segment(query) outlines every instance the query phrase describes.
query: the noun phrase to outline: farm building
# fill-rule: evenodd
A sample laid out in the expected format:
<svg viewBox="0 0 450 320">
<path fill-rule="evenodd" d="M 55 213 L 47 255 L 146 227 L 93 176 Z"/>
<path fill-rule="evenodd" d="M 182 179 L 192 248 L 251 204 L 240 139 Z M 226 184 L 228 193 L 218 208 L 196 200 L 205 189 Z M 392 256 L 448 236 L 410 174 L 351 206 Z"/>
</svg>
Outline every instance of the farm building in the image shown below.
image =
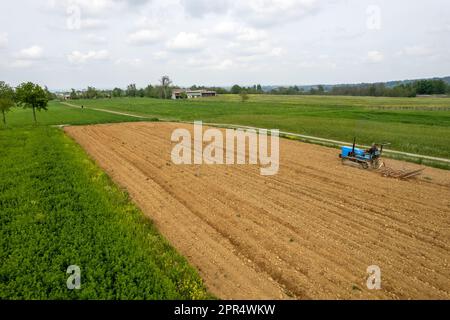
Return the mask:
<svg viewBox="0 0 450 320">
<path fill-rule="evenodd" d="M 217 95 L 215 91 L 201 90 L 196 90 L 178 89 L 174 89 L 172 92 L 172 99 L 177 100 L 175 99 L 180 99 L 182 98 L 182 94 L 185 93 L 187 98 L 189 99 L 193 98 L 206 97 L 215 96 Z"/>
</svg>

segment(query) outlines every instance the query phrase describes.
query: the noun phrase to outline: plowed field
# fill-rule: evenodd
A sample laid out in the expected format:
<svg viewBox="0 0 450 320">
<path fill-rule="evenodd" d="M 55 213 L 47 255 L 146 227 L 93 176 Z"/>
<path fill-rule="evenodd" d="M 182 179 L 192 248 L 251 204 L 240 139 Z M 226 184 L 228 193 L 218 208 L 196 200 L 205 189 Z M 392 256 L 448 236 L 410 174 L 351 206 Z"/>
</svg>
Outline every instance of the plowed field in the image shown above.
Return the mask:
<svg viewBox="0 0 450 320">
<path fill-rule="evenodd" d="M 290 298 L 299 299 L 379 299 L 434 298 L 450 300 L 450 172 L 428 167 L 419 179 L 401 181 L 382 177 L 376 173 L 342 165 L 337 156 L 339 150 L 284 139 L 280 139 L 280 170 L 276 176 L 261 176 L 257 165 L 174 165 L 171 161 L 170 153 L 174 144 L 170 140 L 172 131 L 180 127 L 192 129 L 191 125 L 166 123 L 127 123 L 123 124 L 70 127 L 64 128 L 115 181 L 125 189 L 148 217 L 152 219 L 163 235 L 198 269 L 210 291 L 221 298 L 244 299 Z M 366 287 L 367 267 L 375 264 L 381 268 L 381 290 L 370 290 Z M 416 165 L 387 160 L 389 166 L 415 169 Z"/>
</svg>

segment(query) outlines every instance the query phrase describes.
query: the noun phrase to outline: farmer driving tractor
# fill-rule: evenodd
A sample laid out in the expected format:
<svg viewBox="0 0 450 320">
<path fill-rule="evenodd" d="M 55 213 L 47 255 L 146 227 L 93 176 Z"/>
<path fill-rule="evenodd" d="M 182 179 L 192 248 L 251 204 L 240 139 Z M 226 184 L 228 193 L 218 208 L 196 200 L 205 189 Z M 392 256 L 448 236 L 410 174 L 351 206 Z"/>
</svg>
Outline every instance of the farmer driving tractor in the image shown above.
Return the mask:
<svg viewBox="0 0 450 320">
<path fill-rule="evenodd" d="M 377 158 L 379 155 L 379 150 L 377 144 L 373 143 L 371 147 L 372 148 L 367 149 L 366 152 L 366 153 L 370 154 L 372 159 Z"/>
</svg>

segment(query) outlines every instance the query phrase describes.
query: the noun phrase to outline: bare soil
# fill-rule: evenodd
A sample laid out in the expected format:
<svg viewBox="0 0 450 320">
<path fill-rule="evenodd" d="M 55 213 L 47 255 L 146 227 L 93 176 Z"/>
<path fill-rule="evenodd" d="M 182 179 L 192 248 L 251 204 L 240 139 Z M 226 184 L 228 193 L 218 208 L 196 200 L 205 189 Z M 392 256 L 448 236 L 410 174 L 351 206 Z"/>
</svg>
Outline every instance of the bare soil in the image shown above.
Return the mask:
<svg viewBox="0 0 450 320">
<path fill-rule="evenodd" d="M 404 181 L 382 177 L 377 173 L 342 165 L 338 157 L 339 150 L 284 139 L 280 140 L 280 170 L 276 176 L 261 176 L 257 165 L 175 165 L 171 162 L 170 153 L 174 144 L 169 139 L 174 128 L 193 129 L 190 125 L 170 123 L 126 123 L 122 124 L 68 127 L 64 128 L 118 184 L 127 190 L 134 201 L 156 225 L 160 231 L 199 271 L 210 291 L 221 298 L 230 299 L 450 299 L 450 172 L 427 167 L 420 178 Z M 366 285 L 367 266 L 378 265 L 381 269 L 381 290 L 369 290 Z M 386 160 L 388 166 L 415 169 L 418 165 L 391 160 Z"/>
</svg>

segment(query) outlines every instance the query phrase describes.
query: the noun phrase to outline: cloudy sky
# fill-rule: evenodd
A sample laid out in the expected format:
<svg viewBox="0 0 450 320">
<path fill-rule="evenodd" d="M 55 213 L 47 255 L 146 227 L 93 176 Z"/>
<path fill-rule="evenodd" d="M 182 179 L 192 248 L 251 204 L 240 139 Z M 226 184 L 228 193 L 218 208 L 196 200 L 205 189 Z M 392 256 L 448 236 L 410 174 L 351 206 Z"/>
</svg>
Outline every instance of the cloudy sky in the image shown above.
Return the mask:
<svg viewBox="0 0 450 320">
<path fill-rule="evenodd" d="M 101 88 L 123 87 L 133 82 L 140 86 L 157 82 L 161 75 L 169 75 L 176 84 L 185 86 L 196 84 L 229 86 L 233 84 L 248 85 L 255 84 L 272 85 L 369 82 L 450 75 L 450 0 L 249 0 L 243 1 L 221 0 L 16 0 L 0 2 L 0 79 L 15 85 L 23 81 L 33 81 L 48 85 L 50 89 L 82 88 L 91 85 Z"/>
</svg>

